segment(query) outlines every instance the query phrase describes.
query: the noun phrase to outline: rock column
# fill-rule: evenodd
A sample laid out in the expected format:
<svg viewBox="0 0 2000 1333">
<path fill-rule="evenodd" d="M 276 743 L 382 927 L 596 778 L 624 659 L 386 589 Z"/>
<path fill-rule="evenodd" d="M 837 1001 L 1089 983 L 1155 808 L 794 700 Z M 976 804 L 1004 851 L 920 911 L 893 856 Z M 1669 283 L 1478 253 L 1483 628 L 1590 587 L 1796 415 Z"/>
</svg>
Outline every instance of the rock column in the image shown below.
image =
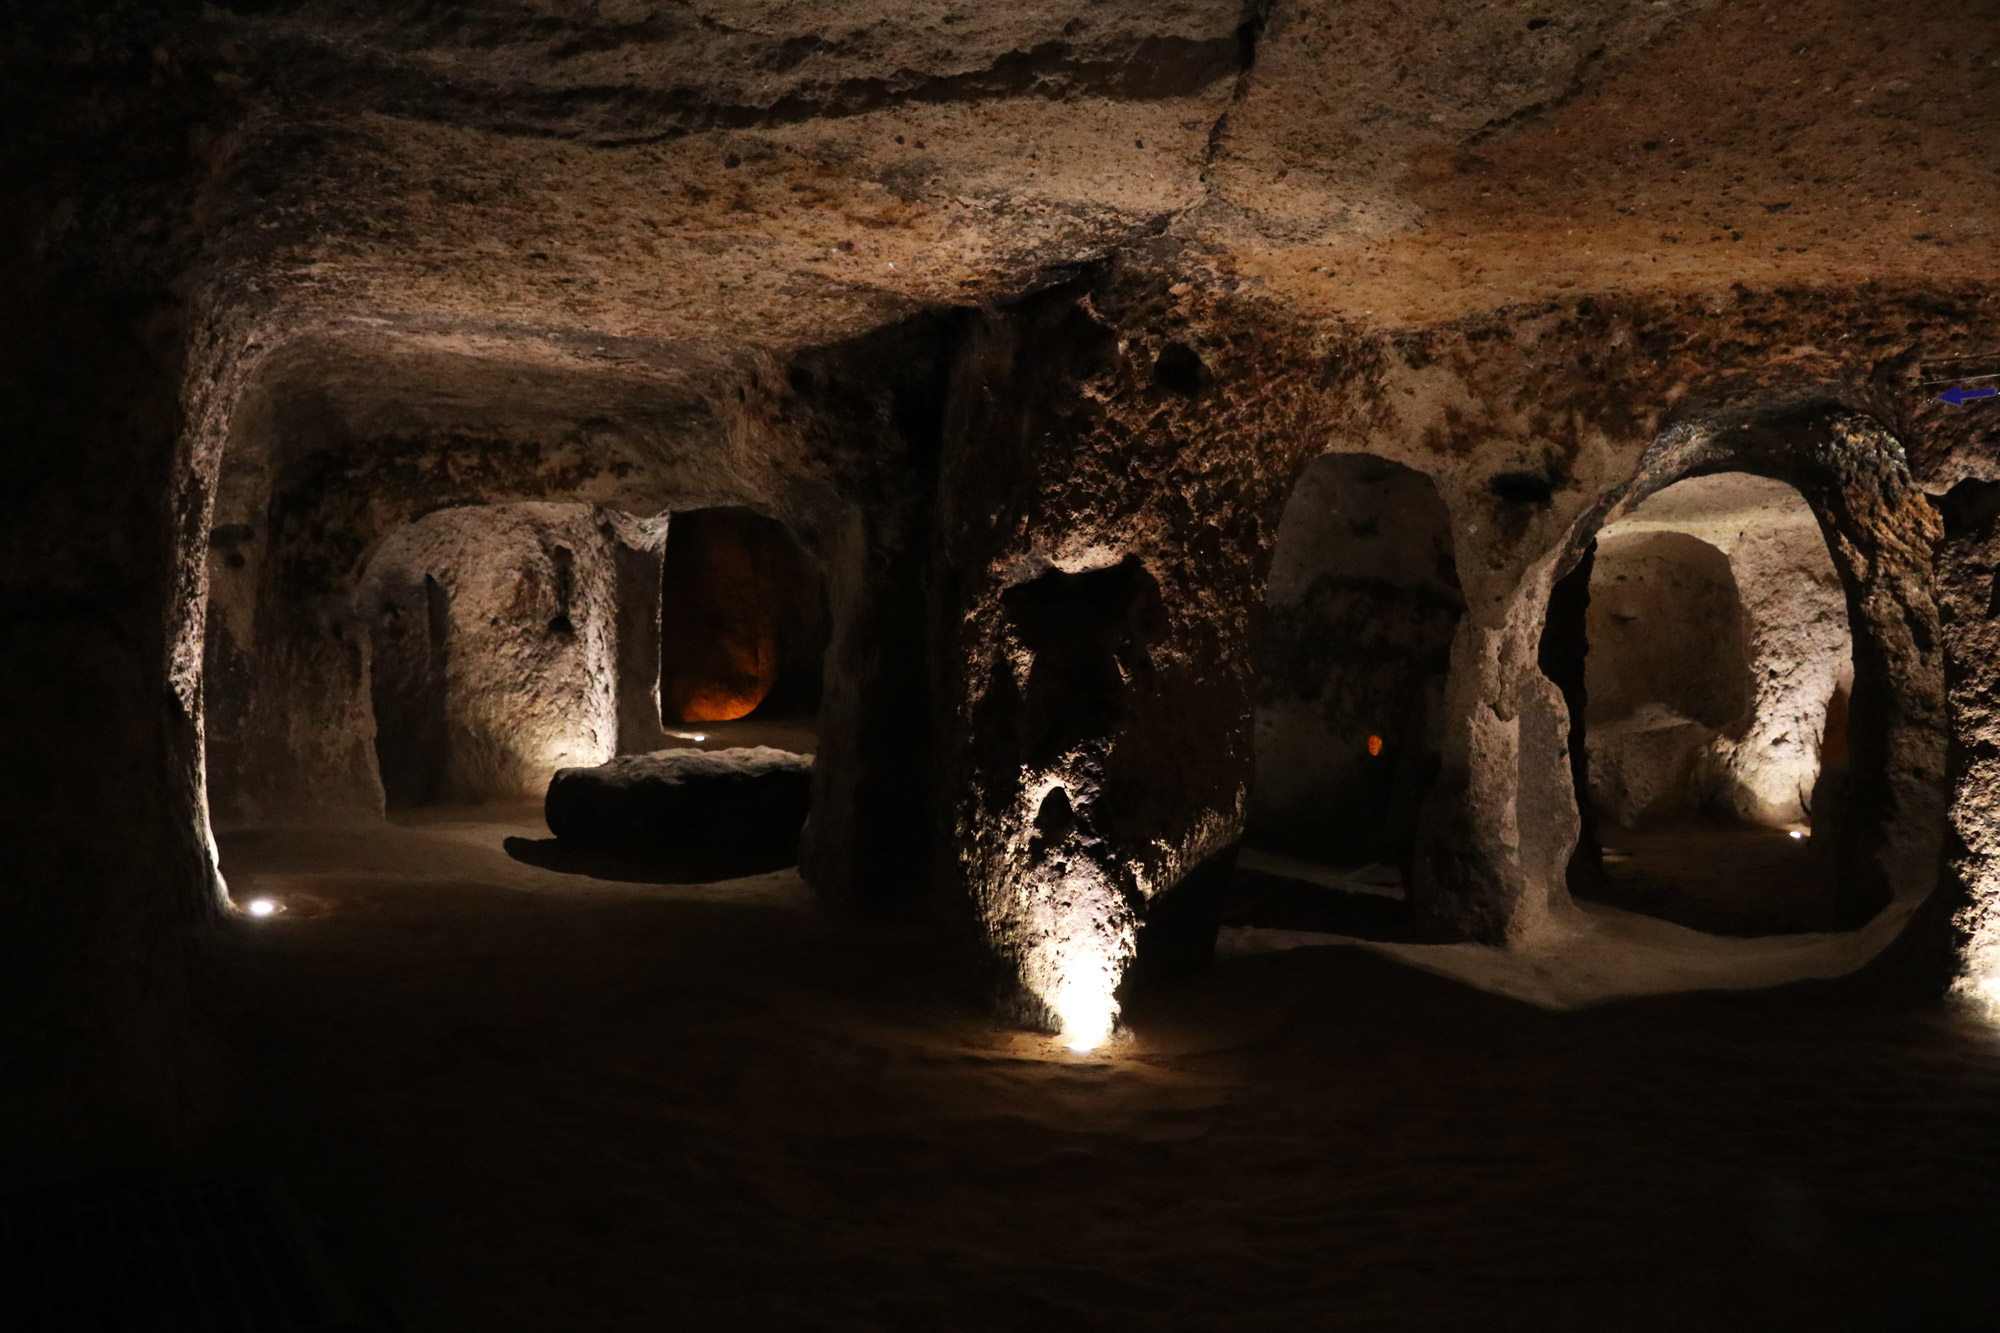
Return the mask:
<svg viewBox="0 0 2000 1333">
<path fill-rule="evenodd" d="M 942 484 L 944 767 L 951 807 L 948 879 L 958 884 L 995 963 L 999 990 L 1025 1019 L 1062 1031 L 1080 1048 L 1102 1039 L 1115 1021 L 1118 988 L 1135 960 L 1175 968 L 1208 956 L 1242 821 L 1250 767 L 1249 614 L 1257 598 L 1258 512 L 1269 493 L 1250 451 L 1229 449 L 1227 411 L 1197 347 L 1119 338 L 1108 294 L 1055 291 L 988 319 L 970 338 L 953 383 Z"/>
</svg>

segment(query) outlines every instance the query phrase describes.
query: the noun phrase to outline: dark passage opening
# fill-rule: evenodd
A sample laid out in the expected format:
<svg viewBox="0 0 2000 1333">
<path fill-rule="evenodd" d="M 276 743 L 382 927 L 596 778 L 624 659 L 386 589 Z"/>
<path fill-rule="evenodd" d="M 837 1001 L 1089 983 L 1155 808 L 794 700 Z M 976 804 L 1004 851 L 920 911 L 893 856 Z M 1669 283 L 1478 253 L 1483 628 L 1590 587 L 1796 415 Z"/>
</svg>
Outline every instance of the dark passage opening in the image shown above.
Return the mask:
<svg viewBox="0 0 2000 1333">
<path fill-rule="evenodd" d="M 371 699 L 376 722 L 375 749 L 387 808 L 400 809 L 441 801 L 447 777 L 447 673 L 449 649 L 446 594 L 435 577 L 427 573 L 418 586 L 382 589 L 372 630 Z"/>
<path fill-rule="evenodd" d="M 1130 556 L 1115 566 L 1075 573 L 1054 570 L 1007 590 L 1001 604 L 1033 659 L 1020 708 L 1020 755 L 1028 764 L 1045 765 L 1080 743 L 1110 735 L 1121 718 L 1129 682 L 1141 679 L 1151 670 L 1146 651 L 1163 618 L 1157 582 L 1137 559 Z"/>
<path fill-rule="evenodd" d="M 794 865 L 809 803 L 824 655 L 830 636 L 827 596 L 821 574 L 783 524 L 742 507 L 677 512 L 667 518 L 657 565 L 632 587 L 659 608 L 657 639 L 646 625 L 644 658 L 621 657 L 621 667 L 644 661 L 648 698 L 619 700 L 625 710 L 650 714 L 652 681 L 658 684 L 658 715 L 630 731 L 645 742 L 622 738 L 619 755 L 557 773 L 546 786 L 545 817 L 552 839 L 511 838 L 504 846 L 516 860 L 569 873 L 646 882 L 707 882 Z M 558 589 L 571 567 L 557 560 Z M 637 617 L 626 617 L 624 629 L 638 635 Z"/>
<path fill-rule="evenodd" d="M 830 633 L 826 591 L 818 571 L 783 524 L 744 508 L 722 508 L 674 514 L 669 526 L 663 566 L 661 636 L 661 708 L 668 722 L 722 722 L 745 718 L 811 718 L 819 706 L 823 659 Z"/>
<path fill-rule="evenodd" d="M 1444 697 L 1453 641 L 1464 604 L 1455 565 L 1450 515 L 1428 476 L 1401 465 L 1367 455 L 1339 454 L 1318 458 L 1303 474 L 1280 520 L 1256 651 L 1255 771 L 1232 920 L 1369 934 L 1402 930 L 1405 914 L 1402 889 L 1414 853 L 1421 809 L 1439 770 Z"/>
</svg>

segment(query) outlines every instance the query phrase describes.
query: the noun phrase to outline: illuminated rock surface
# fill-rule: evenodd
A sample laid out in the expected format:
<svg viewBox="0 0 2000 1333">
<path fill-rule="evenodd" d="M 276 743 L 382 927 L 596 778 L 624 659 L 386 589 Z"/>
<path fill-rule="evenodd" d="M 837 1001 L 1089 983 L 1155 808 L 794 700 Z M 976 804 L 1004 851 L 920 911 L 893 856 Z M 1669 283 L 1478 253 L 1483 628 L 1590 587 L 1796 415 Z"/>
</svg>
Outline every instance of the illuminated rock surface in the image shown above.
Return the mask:
<svg viewBox="0 0 2000 1333">
<path fill-rule="evenodd" d="M 536 793 L 557 768 L 603 762 L 617 750 L 617 618 L 615 570 L 592 513 L 581 506 L 522 505 L 443 510 L 389 536 L 371 562 L 359 595 L 368 624 L 376 751 L 388 804 L 399 806 Z"/>
<path fill-rule="evenodd" d="M 892 939 L 974 1013 L 1120 1049 L 1117 1023 L 1211 956 L 1245 856 L 1321 856 L 1297 883 L 1373 874 L 1384 949 L 1540 1004 L 1572 997 L 1830 980 L 1887 1004 L 2000 995 L 2000 679 L 1994 678 L 2000 402 L 1971 394 L 2000 381 L 2000 24 L 1988 5 L 1746 0 L 920 5 L 376 0 L 24 0 L 0 24 L 0 395 L 13 467 L 0 498 L 0 729 L 12 749 L 0 783 L 0 1020 L 20 1088 L 59 1088 L 178 1144 L 224 1113 L 234 1016 L 216 1017 L 215 960 L 320 930 L 328 958 L 396 957 L 343 946 L 343 911 L 274 913 L 263 937 L 229 909 L 230 861 L 350 904 L 422 861 L 413 895 L 517 872 L 450 870 L 451 829 L 491 823 L 431 802 L 522 793 L 556 764 L 663 747 L 659 686 L 697 637 L 663 621 L 672 533 L 751 513 L 796 554 L 790 572 L 695 578 L 696 624 L 723 653 L 668 703 L 675 731 L 787 723 L 811 733 L 811 818 L 798 851 L 825 968 Z M 1611 683 L 1593 680 L 1592 574 L 1673 536 L 1717 553 L 1736 592 L 1737 638 L 1719 628 L 1722 579 L 1660 579 L 1635 611 L 1702 645 L 1700 670 L 1650 672 L 1643 633 Z M 784 1311 L 644 1305 L 597 1323 L 802 1323 L 822 1295 L 855 1324 L 965 1324 L 940 1296 L 900 1313 L 803 1286 Z M 1259 1131 L 1360 1170 L 1402 1108 L 1349 1121 L 1306 1098 Z M 1730 838 L 1797 839 L 1810 871 L 1776 889 L 1697 841 L 1645 843 L 1669 816 L 1725 821 Z M 1787 1289 L 1836 1290 L 1884 1240 L 1865 1226 Z M 1679 881 L 1680 898 L 1604 899 L 1633 867 Z M 1361 1085 L 1303 1045 L 1315 1092 Z M 1825 1197 L 1787 1175 L 1752 1210 Z M 1671 1106 L 1632 1064 L 1629 1107 Z M 1561 1302 L 1487 1322 L 1561 1324 Z M 1039 1306 L 991 1322 L 1085 1323 Z M 1514 1010 L 1450 1012 L 1494 1032 Z"/>
</svg>

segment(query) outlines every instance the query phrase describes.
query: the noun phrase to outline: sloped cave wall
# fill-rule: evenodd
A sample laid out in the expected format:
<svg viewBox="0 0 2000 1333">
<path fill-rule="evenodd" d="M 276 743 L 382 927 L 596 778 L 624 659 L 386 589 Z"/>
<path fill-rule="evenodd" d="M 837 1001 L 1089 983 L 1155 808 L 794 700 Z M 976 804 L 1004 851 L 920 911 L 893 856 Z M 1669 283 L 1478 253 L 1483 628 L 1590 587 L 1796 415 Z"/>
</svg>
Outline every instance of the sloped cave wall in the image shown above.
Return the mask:
<svg viewBox="0 0 2000 1333">
<path fill-rule="evenodd" d="M 8 1069 L 7 1110 L 18 1111 L 15 1095 L 79 1085 L 169 1131 L 183 1124 L 203 1090 L 207 1058 L 191 1026 L 191 995 L 200 937 L 219 921 L 224 906 L 201 802 L 199 673 L 174 672 L 168 608 L 186 591 L 176 548 L 187 487 L 179 377 L 186 333 L 167 294 L 142 283 L 135 290 L 89 272 L 37 272 L 28 247 L 8 243 L 0 272 L 8 316 L 0 322 L 0 399 L 17 453 L 12 479 L 0 497 L 0 718 L 9 742 L 0 774 L 0 837 L 10 849 L 0 900 L 0 1054 Z M 56 1105 L 50 1121 L 9 1120 L 33 1142 L 53 1143 L 92 1105 Z"/>
<path fill-rule="evenodd" d="M 1256 651 L 1255 770 L 1247 816 L 1248 835 L 1260 846 L 1340 864 L 1405 863 L 1413 850 L 1420 807 L 1441 762 L 1444 698 L 1451 648 L 1464 601 L 1457 577 L 1452 522 L 1429 479 L 1405 466 L 1364 455 L 1334 454 L 1313 460 L 1288 498 L 1276 535 Z"/>
<path fill-rule="evenodd" d="M 153 82 L 134 69 L 124 40 L 93 60 L 63 56 L 75 7 L 28 7 L 0 40 L 0 262 L 0 406 L 9 421 L 10 479 L 0 493 L 0 715 L 8 741 L 0 776 L 0 835 L 10 850 L 0 895 L 0 1107 L 31 1162 L 101 1111 L 134 1115 L 152 1131 L 176 1132 L 211 1093 L 211 1058 L 194 1026 L 192 996 L 205 940 L 225 913 L 201 799 L 200 667 L 177 655 L 177 623 L 199 582 L 187 550 L 207 498 L 197 470 L 186 378 L 200 326 L 175 278 L 196 245 L 192 181 L 206 166 L 201 126 L 218 113 L 217 98 Z M 160 22 L 140 19 L 136 42 L 151 41 Z"/>
</svg>

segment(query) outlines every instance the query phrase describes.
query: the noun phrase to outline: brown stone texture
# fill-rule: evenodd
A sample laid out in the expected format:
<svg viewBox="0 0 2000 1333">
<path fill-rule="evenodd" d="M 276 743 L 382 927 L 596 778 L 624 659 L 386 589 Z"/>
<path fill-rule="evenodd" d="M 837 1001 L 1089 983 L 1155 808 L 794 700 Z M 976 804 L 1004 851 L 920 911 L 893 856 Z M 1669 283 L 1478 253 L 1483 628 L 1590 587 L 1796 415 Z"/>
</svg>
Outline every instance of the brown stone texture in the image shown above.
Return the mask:
<svg viewBox="0 0 2000 1333">
<path fill-rule="evenodd" d="M 1692 764 L 1697 753 L 1748 709 L 1749 666 L 1744 645 L 1743 608 L 1728 557 L 1715 547 L 1683 533 L 1599 533 L 1586 627 L 1590 798 L 1618 824 L 1629 828 L 1650 811 L 1693 802 Z"/>
<path fill-rule="evenodd" d="M 0 1013 L 43 1013 L 52 994 L 92 998 L 25 1041 L 174 1117 L 197 1081 L 182 1022 L 191 962 L 228 913 L 210 821 L 374 816 L 382 802 L 362 582 L 397 534 L 456 510 L 550 504 L 653 519 L 746 510 L 786 529 L 827 608 L 805 876 L 832 912 L 923 920 L 966 950 L 1003 1000 L 1035 1022 L 1109 1010 L 1133 958 L 1203 956 L 1217 890 L 1257 805 L 1259 649 L 1299 481 L 1323 454 L 1366 455 L 1421 475 L 1436 497 L 1417 546 L 1450 552 L 1462 612 L 1396 647 L 1426 661 L 1422 742 L 1435 761 L 1408 850 L 1409 905 L 1433 936 L 1556 951 L 1573 919 L 1565 872 L 1582 835 L 1565 689 L 1541 668 L 1551 589 L 1657 492 L 1717 473 L 1748 473 L 1795 488 L 1823 539 L 1853 646 L 1847 774 L 1828 928 L 1916 909 L 1933 887 L 1948 808 L 1973 949 L 1948 965 L 1987 971 L 1993 909 L 1987 516 L 1946 534 L 1932 500 L 2000 478 L 2000 408 L 1939 402 L 1940 385 L 1999 371 L 1999 27 L 1994 6 L 1621 0 L 1566 6 L 1341 1 L 1000 6 L 555 5 L 523 0 L 81 5 L 28 0 L 0 37 L 0 397 L 17 465 L 4 498 L 2 722 L 14 748 L 0 819 L 14 867 L 0 910 Z M 607 640 L 556 705 L 547 637 L 486 689 L 608 751 L 653 746 L 646 697 Z M 551 634 L 561 567 L 541 536 L 501 559 L 424 565 L 443 592 L 512 570 L 517 630 Z M 647 563 L 566 545 L 599 624 L 645 641 Z M 1708 749 L 1711 778 L 1768 795 L 1755 724 Z M 766 661 L 764 629 L 731 634 L 725 711 L 754 707 Z M 1779 711 L 1800 773 L 1826 671 Z M 1748 661 L 1779 646 L 1736 548 Z M 410 635 L 434 616 L 415 561 L 392 596 Z M 1752 819 L 1786 811 L 1732 796 Z"/>
<path fill-rule="evenodd" d="M 540 794 L 557 768 L 601 764 L 620 750 L 620 592 L 615 551 L 622 545 L 611 521 L 582 505 L 530 504 L 443 509 L 389 534 L 369 564 L 357 594 L 368 635 L 374 754 L 390 807 Z"/>
<path fill-rule="evenodd" d="M 560 769 L 548 785 L 544 809 L 548 826 L 565 845 L 644 852 L 657 851 L 691 860 L 753 859 L 775 853 L 780 865 L 789 860 L 809 811 L 812 758 L 762 746 L 713 750 L 677 749 L 616 758 L 601 765 Z"/>
<path fill-rule="evenodd" d="M 1950 872 L 1938 895 L 1952 914 L 1948 937 L 1957 957 L 1955 988 L 1987 1015 L 2000 1015 L 2000 807 L 2000 662 L 1999 547 L 2000 483 L 1975 477 L 1961 481 L 1940 499 L 1945 535 L 1940 561 L 1939 608 L 1949 652 L 1947 683 L 1953 723 Z"/>
<path fill-rule="evenodd" d="M 1848 729 L 1849 771 L 1837 794 L 1816 783 L 1814 817 L 1836 823 L 1829 857 L 1839 869 L 1828 925 L 1861 921 L 1889 903 L 1909 908 L 1929 894 L 1942 831 L 1937 817 L 1947 796 L 1943 650 L 1932 588 L 1932 549 L 1941 530 L 1936 512 L 1916 492 L 1901 446 L 1878 421 L 1837 411 L 1747 422 L 1680 457 L 1729 459 L 1795 486 L 1815 512 L 1846 596 L 1848 625 L 1853 641 L 1853 691 Z"/>
<path fill-rule="evenodd" d="M 1844 767 L 1844 709 L 1853 669 L 1844 595 L 1812 508 L 1795 489 L 1748 473 L 1723 473 L 1687 479 L 1656 493 L 1600 532 L 1591 611 L 1590 749 L 1606 772 L 1593 782 L 1597 801 L 1628 828 L 1650 809 L 1699 808 L 1750 823 L 1785 828 L 1807 825 L 1828 749 L 1825 743 L 1831 710 L 1843 709 L 1831 761 Z M 1709 591 L 1698 597 L 1679 585 L 1698 576 Z"/>
<path fill-rule="evenodd" d="M 1718 812 L 1766 826 L 1788 826 L 1806 821 L 1824 761 L 1829 714 L 1852 688 L 1852 648 L 1841 584 L 1811 506 L 1791 486 L 1754 475 L 1724 473 L 1686 480 L 1655 494 L 1615 526 L 1620 532 L 1680 532 L 1725 553 L 1740 605 L 1748 697 L 1711 742 L 1696 777 L 1697 797 Z M 1844 731 L 1830 759 L 1844 763 Z"/>
</svg>

